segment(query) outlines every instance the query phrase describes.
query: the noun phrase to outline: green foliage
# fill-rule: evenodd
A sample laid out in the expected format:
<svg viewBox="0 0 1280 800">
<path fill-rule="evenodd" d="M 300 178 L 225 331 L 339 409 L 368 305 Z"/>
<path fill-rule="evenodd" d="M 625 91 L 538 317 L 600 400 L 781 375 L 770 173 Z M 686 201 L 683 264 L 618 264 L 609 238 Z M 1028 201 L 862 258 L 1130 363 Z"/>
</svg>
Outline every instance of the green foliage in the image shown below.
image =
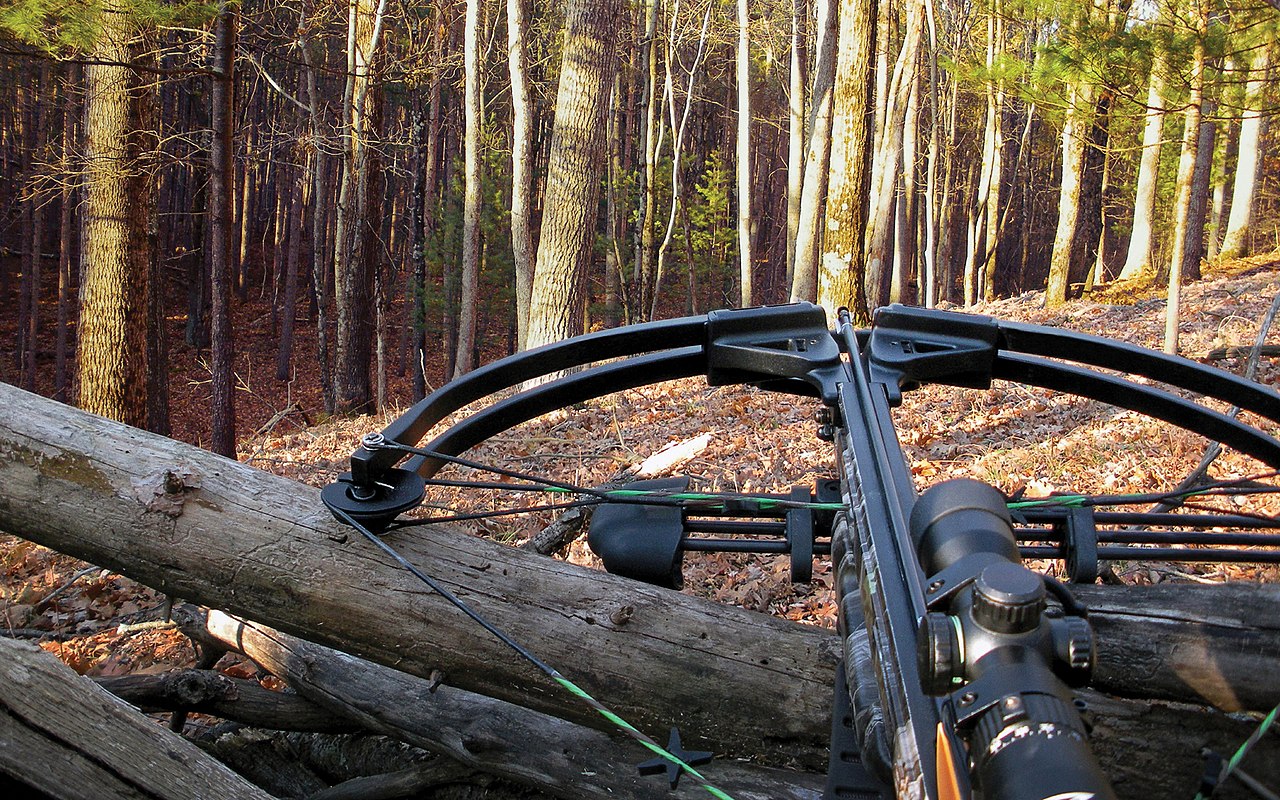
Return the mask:
<svg viewBox="0 0 1280 800">
<path fill-rule="evenodd" d="M 192 0 L 187 2 L 169 3 L 158 0 L 44 0 L 0 0 L 0 29 L 22 42 L 53 55 L 69 55 L 92 50 L 102 34 L 104 13 L 121 13 L 127 16 L 133 25 L 139 28 L 205 24 L 217 14 L 217 3 Z"/>
</svg>

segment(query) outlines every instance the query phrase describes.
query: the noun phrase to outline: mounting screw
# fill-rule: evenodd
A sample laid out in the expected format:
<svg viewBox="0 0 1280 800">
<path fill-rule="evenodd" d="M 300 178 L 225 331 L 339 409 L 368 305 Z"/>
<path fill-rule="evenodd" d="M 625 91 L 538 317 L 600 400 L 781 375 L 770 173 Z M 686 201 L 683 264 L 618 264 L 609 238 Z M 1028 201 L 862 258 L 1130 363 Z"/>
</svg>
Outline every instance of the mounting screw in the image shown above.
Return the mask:
<svg viewBox="0 0 1280 800">
<path fill-rule="evenodd" d="M 381 448 L 385 443 L 385 439 L 382 433 L 378 432 L 364 434 L 361 439 L 361 446 L 369 450 L 375 450 Z"/>
<path fill-rule="evenodd" d="M 818 438 L 823 441 L 830 442 L 834 440 L 835 436 L 835 427 L 830 424 L 824 424 L 819 426 L 817 433 Z"/>
</svg>

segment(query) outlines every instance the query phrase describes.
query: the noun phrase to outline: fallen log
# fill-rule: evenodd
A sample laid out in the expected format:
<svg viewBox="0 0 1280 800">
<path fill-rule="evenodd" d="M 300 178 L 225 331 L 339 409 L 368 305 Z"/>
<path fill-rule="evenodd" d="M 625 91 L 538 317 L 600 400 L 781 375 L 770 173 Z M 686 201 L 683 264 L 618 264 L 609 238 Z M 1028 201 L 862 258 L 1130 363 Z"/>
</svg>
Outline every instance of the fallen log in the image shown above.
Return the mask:
<svg viewBox="0 0 1280 800">
<path fill-rule="evenodd" d="M 0 528 L 122 574 L 175 596 L 252 618 L 267 625 L 425 678 L 439 671 L 451 685 L 593 726 L 604 724 L 598 715 L 520 660 L 356 534 L 333 520 L 320 503 L 318 491 L 183 444 L 103 419 L 5 385 L 0 387 Z M 680 727 L 687 747 L 824 770 L 836 647 L 829 632 L 647 586 L 489 542 L 451 528 L 399 530 L 390 537 L 401 553 L 508 630 L 639 728 L 662 735 L 672 726 Z"/>
<path fill-rule="evenodd" d="M 1247 584 L 1194 585 L 1182 584 L 1123 587 L 1097 585 L 1073 587 L 1076 596 L 1088 606 L 1099 648 L 1093 686 L 1103 691 L 1129 697 L 1158 698 L 1211 705 L 1224 711 L 1268 711 L 1280 701 L 1274 673 L 1280 659 L 1280 586 Z"/>
<path fill-rule="evenodd" d="M 200 800 L 214 797 L 247 800 L 267 800 L 269 796 L 187 741 L 163 728 L 71 671 L 55 657 L 29 644 L 0 639 L 0 766 L 0 771 L 54 798 L 116 798 L 168 800 Z"/>
<path fill-rule="evenodd" d="M 194 636 L 205 636 L 246 656 L 291 685 L 300 696 L 354 724 L 444 756 L 471 768 L 560 797 L 643 800 L 667 789 L 661 778 L 638 776 L 635 765 L 649 756 L 628 740 L 611 738 L 607 734 L 527 709 L 446 686 L 436 688 L 433 683 L 214 610 Z M 824 775 L 779 770 L 720 758 L 708 770 L 717 786 L 739 800 L 814 800 L 822 794 Z M 671 798 L 706 796 L 687 779 Z"/>
<path fill-rule="evenodd" d="M 119 571 L 164 591 L 251 617 L 266 624 L 423 677 L 441 672 L 449 684 L 591 725 L 598 722 L 592 713 L 565 703 L 553 689 L 364 543 L 327 517 L 314 489 L 0 385 L 0 402 L 9 412 L 0 422 L 0 528 Z M 659 733 L 679 724 L 689 747 L 760 756 L 808 769 L 824 767 L 828 707 L 835 651 L 832 635 L 574 567 L 442 529 L 414 529 L 392 534 L 399 550 L 539 651 L 644 729 Z M 1202 625 L 1194 635 L 1204 653 L 1239 652 L 1215 667 L 1240 706 L 1270 708 L 1256 679 L 1277 661 L 1275 630 L 1262 622 L 1280 617 L 1275 591 L 1257 591 L 1230 625 Z M 1178 670 L 1187 659 L 1148 658 L 1149 669 L 1137 672 L 1107 659 L 1131 645 L 1111 646 L 1125 635 L 1158 648 L 1168 640 L 1150 632 L 1149 599 L 1126 600 L 1132 588 L 1095 587 L 1085 596 L 1099 625 L 1102 689 L 1140 697 L 1161 672 Z M 1173 597 L 1167 619 L 1215 619 L 1214 586 L 1195 609 Z M 1165 676 L 1167 694 L 1205 698 L 1205 691 Z M 1125 746 L 1136 747 L 1161 741 L 1148 729 Z M 1188 709 L 1177 726 L 1193 731 L 1200 712 Z"/>
<path fill-rule="evenodd" d="M 191 712 L 204 713 L 255 727 L 310 732 L 347 732 L 359 729 L 353 723 L 322 708 L 299 696 L 269 690 L 253 680 L 232 677 L 211 670 L 188 669 L 159 674 L 132 675 L 94 679 L 101 688 L 146 712 Z"/>
</svg>

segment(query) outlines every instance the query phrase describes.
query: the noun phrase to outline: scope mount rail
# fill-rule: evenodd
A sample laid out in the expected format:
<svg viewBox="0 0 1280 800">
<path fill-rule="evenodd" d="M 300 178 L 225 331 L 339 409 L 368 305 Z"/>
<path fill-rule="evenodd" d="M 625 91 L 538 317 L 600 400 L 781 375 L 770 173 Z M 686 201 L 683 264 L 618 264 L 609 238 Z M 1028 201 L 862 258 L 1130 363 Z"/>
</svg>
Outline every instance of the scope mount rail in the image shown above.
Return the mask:
<svg viewBox="0 0 1280 800">
<path fill-rule="evenodd" d="M 1092 665 L 1092 635 L 1082 610 L 1064 590 L 1023 567 L 1015 527 L 1044 545 L 1022 545 L 1025 553 L 1063 556 L 1072 579 L 1091 580 L 1115 548 L 1100 543 L 1162 541 L 1096 527 L 1114 521 L 1087 508 L 1009 514 L 1000 493 L 976 481 L 951 481 L 918 497 L 889 413 L 905 392 L 927 382 L 983 389 L 999 378 L 1101 400 L 1198 433 L 1280 468 L 1280 441 L 1230 416 L 1118 372 L 1219 400 L 1280 423 L 1280 394 L 1221 370 L 1101 337 L 953 312 L 894 306 L 879 309 L 871 330 L 856 332 L 845 315 L 833 335 L 821 308 L 810 303 L 722 311 L 594 333 L 510 356 L 453 381 L 412 407 L 352 455 L 351 470 L 321 492 L 326 506 L 376 531 L 423 502 L 426 481 L 451 458 L 492 436 L 550 411 L 629 388 L 703 374 L 712 386 L 742 384 L 818 398 L 824 407 L 819 435 L 836 443 L 839 475 L 815 487 L 792 489 L 789 507 L 745 509 L 742 513 L 779 522 L 698 522 L 676 505 L 608 503 L 598 507 L 589 542 L 609 570 L 660 585 L 677 586 L 684 551 L 725 549 L 790 554 L 794 579 L 809 580 L 813 555 L 829 553 L 837 570 L 840 630 L 846 650 L 837 679 L 828 797 L 966 797 L 976 783 L 991 798 L 1043 797 L 1044 775 L 1018 767 L 1032 743 L 1050 754 L 1064 792 L 1085 785 L 1099 798 L 1113 796 L 1085 743 L 1084 728 L 1068 687 L 1085 684 Z M 437 423 L 473 401 L 509 392 L 507 396 L 450 427 L 401 464 L 406 448 L 414 448 Z M 756 542 L 691 536 L 692 531 L 735 533 L 748 530 L 774 538 Z M 1130 514 L 1119 525 L 1196 523 Z M 1240 534 L 1241 545 L 1275 544 L 1272 534 Z M 1040 738 L 1015 735 L 1026 730 L 1050 731 Z M 1234 518 L 1224 523 L 1248 528 L 1254 521 Z M 520 390 L 521 386 L 547 376 L 555 379 Z M 1166 542 L 1195 541 L 1170 532 Z M 655 488 L 680 490 L 668 481 Z"/>
</svg>

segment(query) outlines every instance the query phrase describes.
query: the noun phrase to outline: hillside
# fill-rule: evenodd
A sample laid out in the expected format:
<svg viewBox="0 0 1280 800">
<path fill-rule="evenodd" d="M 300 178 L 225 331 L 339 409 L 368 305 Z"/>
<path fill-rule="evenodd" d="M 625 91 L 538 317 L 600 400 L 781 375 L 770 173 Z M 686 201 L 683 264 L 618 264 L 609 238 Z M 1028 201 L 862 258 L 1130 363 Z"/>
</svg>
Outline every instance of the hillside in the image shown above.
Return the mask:
<svg viewBox="0 0 1280 800">
<path fill-rule="evenodd" d="M 740 388 L 710 388 L 697 378 L 622 393 L 522 425 L 470 452 L 473 460 L 586 485 L 598 484 L 669 445 L 705 437 L 705 445 L 681 469 L 700 489 L 756 492 L 785 490 L 831 472 L 832 449 L 814 435 L 816 402 Z M 955 475 L 974 475 L 1007 491 L 1039 495 L 1064 490 L 1118 494 L 1172 486 L 1199 462 L 1205 441 L 1130 413 L 1036 389 L 998 384 L 988 392 L 932 387 L 909 394 L 897 417 L 900 437 L 921 486 Z M 164 598 L 127 580 L 8 536 L 1 542 L 5 622 L 11 635 L 35 639 L 81 673 L 98 676 L 150 673 L 192 664 L 191 648 L 177 632 L 154 625 Z M 820 560 L 811 586 L 791 586 L 784 559 L 698 554 L 687 558 L 685 591 L 811 624 L 833 625 L 830 564 Z M 1233 263 L 1184 290 L 1183 352 L 1197 358 L 1216 348 L 1250 346 L 1280 286 L 1280 258 Z M 240 440 L 240 460 L 320 487 L 334 479 L 362 434 L 380 429 L 395 415 L 331 420 L 308 426 L 295 413 L 257 423 L 267 430 Z M 1164 302 L 1156 295 L 1113 291 L 1047 311 L 1036 293 L 979 306 L 978 313 L 1106 335 L 1147 346 L 1158 346 L 1164 331 Z M 1280 576 L 1276 567 L 1115 563 L 1114 579 L 1143 584 L 1170 581 L 1276 581 Z M 507 492 L 432 488 L 429 506 L 469 513 L 540 502 Z M 545 512 L 476 522 L 475 532 L 513 545 L 529 538 L 554 516 Z M 1257 463 L 1229 452 L 1214 464 L 1213 475 L 1225 478 L 1257 474 Z M 1269 499 L 1230 498 L 1238 510 L 1275 515 L 1278 509 Z M 255 665 L 229 658 L 220 668 L 244 678 L 256 675 Z M 1262 359 L 1257 378 L 1273 386 L 1280 378 L 1274 360 Z M 580 540 L 564 556 L 580 564 L 594 561 Z M 259 396 L 263 409 L 286 407 L 282 397 Z M 1238 372 L 1243 358 L 1214 362 Z M 1267 342 L 1280 342 L 1280 332 L 1272 331 Z"/>
</svg>

